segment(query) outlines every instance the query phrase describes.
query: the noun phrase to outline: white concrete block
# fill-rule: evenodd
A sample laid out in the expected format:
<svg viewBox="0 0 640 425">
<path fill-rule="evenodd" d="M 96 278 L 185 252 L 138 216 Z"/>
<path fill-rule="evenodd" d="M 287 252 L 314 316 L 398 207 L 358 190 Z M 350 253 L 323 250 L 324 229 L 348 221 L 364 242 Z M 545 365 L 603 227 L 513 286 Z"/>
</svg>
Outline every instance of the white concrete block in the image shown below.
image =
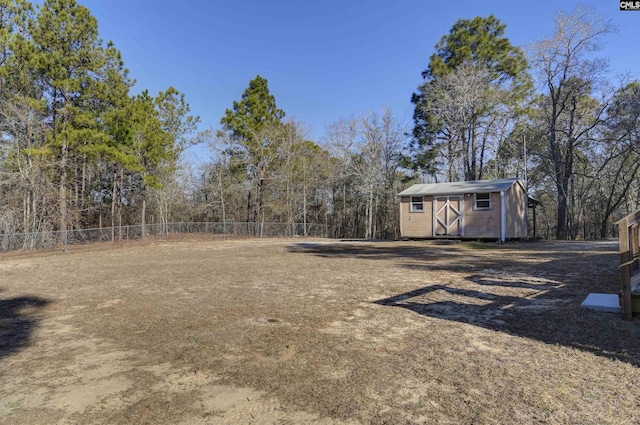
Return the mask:
<svg viewBox="0 0 640 425">
<path fill-rule="evenodd" d="M 582 302 L 581 307 L 600 311 L 617 313 L 621 313 L 621 307 L 619 303 L 619 298 L 617 294 L 590 293 L 584 301 Z"/>
</svg>

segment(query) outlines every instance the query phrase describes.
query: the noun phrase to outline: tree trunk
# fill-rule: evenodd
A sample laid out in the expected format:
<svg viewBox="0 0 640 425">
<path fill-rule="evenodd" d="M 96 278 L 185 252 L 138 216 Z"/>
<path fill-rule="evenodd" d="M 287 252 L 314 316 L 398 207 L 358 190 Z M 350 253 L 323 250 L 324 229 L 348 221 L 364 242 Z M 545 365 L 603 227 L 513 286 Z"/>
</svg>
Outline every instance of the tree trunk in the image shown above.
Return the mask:
<svg viewBox="0 0 640 425">
<path fill-rule="evenodd" d="M 557 212 L 557 218 L 556 239 L 561 240 L 565 240 L 568 238 L 567 225 L 568 200 L 566 195 L 568 191 L 568 182 L 561 178 L 556 185 L 558 193 Z"/>
<path fill-rule="evenodd" d="M 81 203 L 80 205 L 81 211 L 89 210 L 87 209 L 86 194 L 86 155 L 83 155 L 82 171 L 81 186 Z M 87 218 L 87 212 L 83 213 L 85 214 L 85 222 L 88 221 Z"/>
<path fill-rule="evenodd" d="M 67 230 L 67 214 L 68 216 L 67 208 L 66 187 L 67 175 L 68 147 L 66 141 L 62 147 L 60 162 L 60 179 L 58 195 L 59 215 L 59 228 L 62 232 Z"/>
<path fill-rule="evenodd" d="M 142 198 L 141 213 L 141 240 L 144 241 L 146 240 L 146 190 L 147 189 L 143 188 Z"/>
<path fill-rule="evenodd" d="M 366 238 L 368 239 L 372 238 L 373 224 L 373 188 L 370 192 L 369 196 L 368 209 L 367 214 L 368 212 L 367 223 L 367 232 Z"/>
<path fill-rule="evenodd" d="M 307 227 L 307 213 L 306 184 L 303 184 L 303 228 L 304 226 L 303 232 L 304 236 L 308 236 Z"/>
<path fill-rule="evenodd" d="M 256 200 L 254 212 L 254 222 L 257 222 L 259 218 L 261 215 L 263 207 L 263 185 L 264 179 L 260 178 L 257 185 L 256 192 Z"/>
<path fill-rule="evenodd" d="M 305 237 L 308 236 L 307 231 L 307 207 L 306 180 L 306 176 L 305 163 L 303 158 L 303 214 L 303 234 Z"/>
<path fill-rule="evenodd" d="M 111 240 L 115 242 L 115 212 L 116 198 L 117 174 L 118 173 L 114 172 L 113 177 L 112 195 L 111 210 Z"/>
<path fill-rule="evenodd" d="M 247 194 L 247 201 L 246 218 L 246 222 L 248 223 L 250 222 L 251 206 L 251 190 L 249 190 Z"/>
<path fill-rule="evenodd" d="M 225 203 L 224 198 L 224 191 L 222 183 L 222 179 L 221 170 L 219 170 L 218 175 L 218 182 L 220 198 L 222 213 L 223 230 L 223 234 L 226 234 L 225 228 L 226 224 L 225 225 L 226 219 Z"/>
<path fill-rule="evenodd" d="M 346 236 L 346 227 L 345 223 L 347 222 L 346 207 L 346 184 L 347 183 L 343 184 L 343 199 L 342 218 L 341 223 L 342 233 L 343 237 Z"/>
<path fill-rule="evenodd" d="M 117 197 L 118 199 L 117 203 L 118 209 L 118 223 L 119 241 L 123 240 L 122 239 L 122 210 L 121 193 L 117 193 Z M 124 169 L 122 168 L 120 169 L 119 182 L 119 187 L 122 189 L 124 186 Z"/>
<path fill-rule="evenodd" d="M 471 151 L 470 156 L 471 154 L 471 172 L 468 180 L 474 181 L 478 179 L 477 164 L 477 155 L 476 132 L 475 123 L 472 125 L 470 137 Z"/>
</svg>

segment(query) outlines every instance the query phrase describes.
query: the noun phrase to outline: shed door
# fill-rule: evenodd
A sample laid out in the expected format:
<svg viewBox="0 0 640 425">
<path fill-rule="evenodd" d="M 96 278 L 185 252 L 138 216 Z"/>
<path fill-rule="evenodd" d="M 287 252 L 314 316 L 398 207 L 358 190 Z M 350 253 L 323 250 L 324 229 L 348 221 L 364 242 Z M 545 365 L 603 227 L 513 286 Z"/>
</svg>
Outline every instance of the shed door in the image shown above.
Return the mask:
<svg viewBox="0 0 640 425">
<path fill-rule="evenodd" d="M 434 236 L 463 236 L 463 223 L 462 218 L 463 204 L 463 200 L 461 196 L 446 196 L 441 197 L 435 197 L 434 202 Z"/>
</svg>

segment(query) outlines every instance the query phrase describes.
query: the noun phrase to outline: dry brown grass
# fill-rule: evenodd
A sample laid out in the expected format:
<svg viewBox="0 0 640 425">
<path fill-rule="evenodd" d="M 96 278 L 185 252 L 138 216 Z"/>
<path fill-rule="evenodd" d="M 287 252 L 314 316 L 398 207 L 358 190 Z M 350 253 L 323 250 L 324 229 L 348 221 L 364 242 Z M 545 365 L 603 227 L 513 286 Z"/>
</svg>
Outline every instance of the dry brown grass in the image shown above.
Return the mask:
<svg viewBox="0 0 640 425">
<path fill-rule="evenodd" d="M 78 252 L 38 254 L 0 259 L 0 422 L 27 424 L 74 423 L 198 424 L 237 423 L 276 424 L 322 423 L 401 424 L 499 424 L 526 423 L 635 424 L 640 422 L 640 319 L 625 323 L 618 315 L 581 310 L 579 305 L 589 292 L 617 292 L 619 279 L 616 243 L 512 243 L 507 245 L 434 242 L 368 242 L 295 239 L 277 240 L 187 241 Z"/>
</svg>

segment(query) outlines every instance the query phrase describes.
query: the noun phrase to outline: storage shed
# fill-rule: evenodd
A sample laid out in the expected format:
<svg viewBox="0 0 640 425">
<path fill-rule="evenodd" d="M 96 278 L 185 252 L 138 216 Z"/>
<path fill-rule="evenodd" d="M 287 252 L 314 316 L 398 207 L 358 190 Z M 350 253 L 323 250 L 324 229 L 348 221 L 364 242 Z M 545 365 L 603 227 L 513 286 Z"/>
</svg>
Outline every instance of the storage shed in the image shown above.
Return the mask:
<svg viewBox="0 0 640 425">
<path fill-rule="evenodd" d="M 508 239 L 523 238 L 527 237 L 528 231 L 527 214 L 528 198 L 525 187 L 518 179 L 501 179 L 450 183 L 416 184 L 398 194 L 400 198 L 400 229 L 402 238 L 455 238 L 478 239 L 497 239 L 502 242 Z"/>
</svg>

